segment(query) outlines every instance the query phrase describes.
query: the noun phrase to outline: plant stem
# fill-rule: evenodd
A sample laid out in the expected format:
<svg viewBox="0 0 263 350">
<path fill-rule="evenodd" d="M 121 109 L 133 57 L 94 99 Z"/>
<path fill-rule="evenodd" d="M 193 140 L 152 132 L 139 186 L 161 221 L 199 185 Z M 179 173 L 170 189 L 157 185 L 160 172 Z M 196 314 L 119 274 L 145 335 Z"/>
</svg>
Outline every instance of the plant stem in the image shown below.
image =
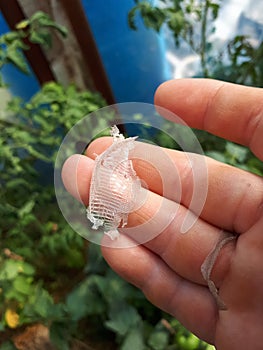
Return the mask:
<svg viewBox="0 0 263 350">
<path fill-rule="evenodd" d="M 207 33 L 207 25 L 208 13 L 210 4 L 210 0 L 206 0 L 205 3 L 202 13 L 201 32 L 201 40 L 200 51 L 201 63 L 203 75 L 205 78 L 209 76 L 206 59 L 206 53 L 207 39 L 206 41 Z"/>
</svg>

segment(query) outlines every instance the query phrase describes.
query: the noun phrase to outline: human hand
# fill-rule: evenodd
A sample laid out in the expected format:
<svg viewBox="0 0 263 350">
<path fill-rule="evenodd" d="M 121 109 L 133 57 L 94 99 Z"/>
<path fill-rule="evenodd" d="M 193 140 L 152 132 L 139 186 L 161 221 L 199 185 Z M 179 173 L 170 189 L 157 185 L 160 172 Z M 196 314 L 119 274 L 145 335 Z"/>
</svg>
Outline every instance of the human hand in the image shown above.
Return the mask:
<svg viewBox="0 0 263 350">
<path fill-rule="evenodd" d="M 162 199 L 166 202 L 165 209 L 158 212 L 155 221 L 166 223 L 176 211 L 175 219 L 155 238 L 144 244 L 122 249 L 114 248 L 114 243 L 105 237 L 108 242 L 102 248 L 102 252 L 109 265 L 124 278 L 141 289 L 152 303 L 176 317 L 182 324 L 201 338 L 215 345 L 218 350 L 262 349 L 263 313 L 263 180 L 259 177 L 208 158 L 208 194 L 201 213 L 192 227 L 186 234 L 181 234 L 180 228 L 187 211 L 194 185 L 191 173 L 191 167 L 185 154 L 177 151 L 165 150 L 179 169 L 180 180 L 182 188 L 181 201 L 178 205 L 174 189 L 176 185 L 173 174 L 168 173 L 164 179 L 153 169 L 154 161 L 158 164 L 159 160 L 153 157 L 151 165 L 141 159 L 133 162 L 137 175 L 147 183 L 149 192 L 147 201 L 140 209 L 130 214 L 128 224 L 134 226 L 149 220 Z M 183 119 L 189 126 L 202 129 L 225 138 L 248 146 L 259 159 L 263 160 L 263 90 L 209 80 L 197 79 L 172 81 L 162 84 L 156 94 L 155 103 L 173 112 Z M 66 187 L 70 193 L 88 205 L 88 190 L 94 163 L 94 154 L 100 154 L 112 143 L 108 137 L 94 141 L 89 147 L 86 156 L 75 155 L 68 159 L 64 166 L 62 176 Z M 212 271 L 212 279 L 219 290 L 220 297 L 229 308 L 223 311 L 219 310 L 201 272 L 201 265 L 211 251 L 222 234 L 222 230 L 239 234 L 237 241 L 232 241 L 221 250 Z M 155 146 L 139 143 L 135 147 L 134 155 L 153 151 Z M 162 181 L 166 181 L 166 188 L 171 188 L 170 195 L 163 199 Z M 127 242 L 132 239 L 122 234 L 119 239 Z"/>
</svg>

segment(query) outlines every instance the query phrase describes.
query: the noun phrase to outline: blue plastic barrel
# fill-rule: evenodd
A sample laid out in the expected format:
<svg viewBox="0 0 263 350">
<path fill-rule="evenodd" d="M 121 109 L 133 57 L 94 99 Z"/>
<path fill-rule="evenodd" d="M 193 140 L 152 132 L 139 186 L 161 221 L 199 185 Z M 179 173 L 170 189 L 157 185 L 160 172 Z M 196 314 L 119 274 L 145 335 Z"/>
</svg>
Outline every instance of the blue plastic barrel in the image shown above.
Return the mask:
<svg viewBox="0 0 263 350">
<path fill-rule="evenodd" d="M 165 48 L 164 39 L 153 30 L 145 28 L 140 18 L 137 18 L 136 23 L 138 27 L 137 31 L 131 30 L 128 25 L 128 13 L 135 4 L 134 0 L 82 0 L 83 6 L 90 25 L 109 80 L 116 100 L 118 102 L 140 102 L 153 103 L 154 92 L 160 83 L 168 79 L 170 75 L 169 72 L 168 64 L 165 58 Z"/>
<path fill-rule="evenodd" d="M 21 97 L 22 99 L 26 101 L 39 90 L 39 84 L 29 65 L 29 70 L 30 74 L 28 76 L 20 71 L 14 66 L 9 63 L 2 68 L 1 72 L 5 83 L 8 84 L 8 88 L 12 95 Z M 11 30 L 10 29 L 1 12 L 0 13 L 0 35 L 1 35 Z"/>
</svg>

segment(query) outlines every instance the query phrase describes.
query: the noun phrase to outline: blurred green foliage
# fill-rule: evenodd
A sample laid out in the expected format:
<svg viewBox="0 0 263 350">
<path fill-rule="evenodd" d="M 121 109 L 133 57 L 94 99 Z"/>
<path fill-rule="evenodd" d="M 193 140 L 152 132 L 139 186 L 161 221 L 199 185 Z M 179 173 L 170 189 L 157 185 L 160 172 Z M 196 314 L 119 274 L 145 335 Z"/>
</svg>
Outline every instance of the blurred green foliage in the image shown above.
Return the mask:
<svg viewBox="0 0 263 350">
<path fill-rule="evenodd" d="M 72 230 L 65 221 L 57 206 L 53 186 L 48 181 L 62 137 L 82 117 L 104 106 L 105 102 L 100 95 L 89 91 L 79 92 L 74 85 L 65 87 L 52 81 L 43 87 L 28 103 L 14 97 L 0 117 L 0 145 L 1 149 L 0 168 L 0 309 L 0 350 L 12 350 L 14 346 L 6 334 L 14 334 L 27 324 L 41 323 L 49 326 L 52 342 L 61 350 L 68 350 L 73 338 L 101 343 L 106 339 L 121 350 L 207 350 L 213 348 L 200 340 L 181 326 L 177 320 L 155 308 L 147 301 L 141 292 L 124 281 L 108 268 L 101 256 L 98 245 L 90 245 Z M 228 67 L 217 65 L 211 74 L 209 36 L 213 29 L 208 22 L 209 18 L 216 18 L 220 9 L 220 1 L 204 1 L 199 3 L 191 0 L 168 2 L 166 9 L 154 7 L 145 1 L 138 1 L 129 16 L 130 25 L 135 29 L 137 11 L 142 14 L 146 26 L 159 30 L 165 22 L 173 32 L 176 44 L 180 46 L 180 38 L 187 40 L 193 49 L 200 54 L 204 76 L 214 75 L 229 80 L 262 86 L 262 68 L 260 58 L 262 47 L 254 48 L 245 37 L 237 37 L 228 44 Z M 28 70 L 22 51 L 28 49 L 23 40 L 26 36 L 32 42 L 50 47 L 51 43 L 50 28 L 66 36 L 66 30 L 52 21 L 46 14 L 39 12 L 29 19 L 18 24 L 16 30 L 0 37 L 0 69 L 6 64 L 13 64 L 26 74 Z M 245 148 L 204 133 L 196 131 L 206 153 L 219 160 L 262 175 L 262 164 Z M 165 147 L 179 148 L 164 130 L 155 136 L 155 142 Z M 37 170 L 39 162 L 48 165 L 46 175 Z M 200 38 L 196 41 L 194 30 L 197 21 L 200 25 Z M 247 64 L 239 60 L 239 56 L 246 57 Z"/>
</svg>

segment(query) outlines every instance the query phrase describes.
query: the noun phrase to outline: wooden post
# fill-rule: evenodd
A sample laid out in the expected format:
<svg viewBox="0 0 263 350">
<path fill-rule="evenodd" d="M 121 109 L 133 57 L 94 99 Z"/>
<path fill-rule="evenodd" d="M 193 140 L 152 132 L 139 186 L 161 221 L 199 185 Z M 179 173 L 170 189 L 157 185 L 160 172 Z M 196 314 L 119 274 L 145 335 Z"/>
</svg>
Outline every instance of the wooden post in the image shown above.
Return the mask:
<svg viewBox="0 0 263 350">
<path fill-rule="evenodd" d="M 61 3 L 63 6 L 71 23 L 74 32 L 80 47 L 84 59 L 88 67 L 95 87 L 103 96 L 109 104 L 114 104 L 115 100 L 102 62 L 94 39 L 89 25 L 86 17 L 80 0 L 61 0 Z"/>
</svg>

